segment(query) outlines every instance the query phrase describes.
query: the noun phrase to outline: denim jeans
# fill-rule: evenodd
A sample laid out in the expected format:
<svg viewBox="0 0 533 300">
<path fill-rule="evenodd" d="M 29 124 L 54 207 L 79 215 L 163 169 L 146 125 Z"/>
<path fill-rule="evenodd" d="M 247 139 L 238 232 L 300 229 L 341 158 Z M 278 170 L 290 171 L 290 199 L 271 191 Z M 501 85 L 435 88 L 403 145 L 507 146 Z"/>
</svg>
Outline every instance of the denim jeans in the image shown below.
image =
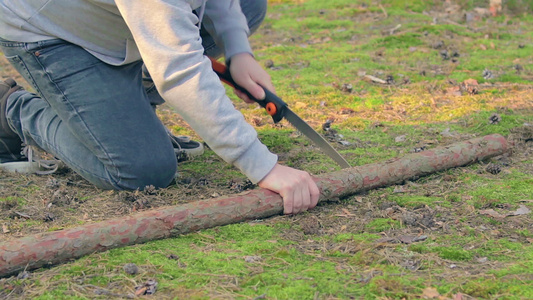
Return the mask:
<svg viewBox="0 0 533 300">
<path fill-rule="evenodd" d="M 142 189 L 146 186 L 165 187 L 173 180 L 177 167 L 177 160 L 166 130 L 152 108 L 148 93 L 158 93 L 153 87 L 146 88 L 142 81 L 142 61 L 122 66 L 113 66 L 102 62 L 80 47 L 59 39 L 28 43 L 15 42 L 0 40 L 0 49 L 15 68 L 35 88 L 36 94 L 25 91 L 18 91 L 9 96 L 6 115 L 11 126 L 26 144 L 37 146 L 60 159 L 68 166 L 97 187 L 104 189 Z M 253 32 L 265 17 L 266 1 L 242 0 L 242 9 Z M 201 31 L 204 48 L 207 55 L 220 56 L 221 51 L 205 31 Z"/>
</svg>

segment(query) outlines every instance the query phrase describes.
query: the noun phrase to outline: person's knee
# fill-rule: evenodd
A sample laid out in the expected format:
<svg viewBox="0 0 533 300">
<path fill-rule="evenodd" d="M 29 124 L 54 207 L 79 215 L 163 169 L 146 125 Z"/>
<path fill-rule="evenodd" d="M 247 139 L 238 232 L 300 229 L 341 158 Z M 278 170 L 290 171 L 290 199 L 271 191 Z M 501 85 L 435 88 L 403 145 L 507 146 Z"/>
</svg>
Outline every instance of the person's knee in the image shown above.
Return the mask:
<svg viewBox="0 0 533 300">
<path fill-rule="evenodd" d="M 156 188 L 165 188 L 171 183 L 175 176 L 177 169 L 177 162 L 176 157 L 173 151 L 172 151 L 166 155 L 156 155 L 149 157 L 143 157 L 132 162 L 119 176 L 117 183 L 119 189 L 132 190 L 142 190 L 148 186 L 152 186 Z"/>
<path fill-rule="evenodd" d="M 258 29 L 260 25 L 263 21 L 266 15 L 267 9 L 267 0 L 240 0 L 242 12 L 246 17 L 250 31 L 250 33 L 254 33 Z"/>
</svg>

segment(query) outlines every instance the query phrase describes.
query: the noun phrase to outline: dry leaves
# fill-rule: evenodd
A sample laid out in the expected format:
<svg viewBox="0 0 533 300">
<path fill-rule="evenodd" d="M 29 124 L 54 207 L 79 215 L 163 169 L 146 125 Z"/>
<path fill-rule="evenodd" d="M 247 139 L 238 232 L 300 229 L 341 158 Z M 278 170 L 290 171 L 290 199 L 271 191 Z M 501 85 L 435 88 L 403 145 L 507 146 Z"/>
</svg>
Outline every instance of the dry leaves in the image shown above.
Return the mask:
<svg viewBox="0 0 533 300">
<path fill-rule="evenodd" d="M 498 212 L 493 209 L 481 210 L 478 212 L 481 214 L 490 216 L 497 219 L 502 219 L 509 216 L 516 216 L 528 214 L 532 211 L 525 205 L 520 205 L 518 209 L 516 211 L 507 213 L 506 214 L 502 214 Z"/>
<path fill-rule="evenodd" d="M 414 235 L 401 235 L 403 236 L 395 237 L 387 237 L 381 238 L 375 241 L 376 243 L 380 244 L 384 243 L 388 243 L 392 244 L 397 243 L 410 244 L 416 242 L 424 241 L 429 237 L 425 235 L 416 236 Z"/>
<path fill-rule="evenodd" d="M 136 287 L 134 288 L 136 289 L 135 296 L 146 295 L 151 295 L 155 293 L 157 288 L 158 283 L 156 280 L 152 279 L 150 279 L 144 284 Z"/>
<path fill-rule="evenodd" d="M 436 288 L 430 287 L 428 287 L 424 289 L 421 296 L 424 299 L 433 299 L 438 298 L 440 297 L 440 293 L 438 292 Z"/>
<path fill-rule="evenodd" d="M 467 92 L 469 94 L 473 95 L 478 93 L 479 91 L 478 87 L 479 87 L 477 80 L 473 79 L 467 79 L 461 83 L 461 88 Z"/>
<path fill-rule="evenodd" d="M 334 216 L 341 217 L 351 217 L 355 216 L 355 215 L 345 208 L 340 209 L 342 210 L 343 214 L 338 214 Z"/>
</svg>

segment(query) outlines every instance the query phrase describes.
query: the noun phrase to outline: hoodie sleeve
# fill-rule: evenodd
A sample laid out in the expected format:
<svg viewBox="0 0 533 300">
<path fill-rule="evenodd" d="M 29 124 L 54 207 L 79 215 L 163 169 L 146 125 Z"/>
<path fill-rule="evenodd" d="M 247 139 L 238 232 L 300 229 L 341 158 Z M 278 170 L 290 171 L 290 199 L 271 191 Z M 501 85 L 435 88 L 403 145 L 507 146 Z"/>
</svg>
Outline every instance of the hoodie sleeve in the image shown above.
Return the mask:
<svg viewBox="0 0 533 300">
<path fill-rule="evenodd" d="M 205 13 L 202 21 L 202 25 L 210 34 L 214 38 L 216 43 L 224 52 L 226 61 L 236 54 L 241 53 L 249 53 L 253 55 L 248 39 L 249 34 L 250 34 L 246 18 L 242 12 L 240 7 L 239 0 L 212 0 L 206 2 Z"/>
<path fill-rule="evenodd" d="M 139 1 L 115 0 L 116 4 L 130 30 L 144 62 L 158 90 L 162 96 L 221 158 L 235 166 L 253 182 L 257 183 L 269 173 L 277 162 L 277 156 L 269 151 L 258 139 L 255 129 L 246 122 L 242 114 L 235 109 L 217 75 L 212 71 L 211 62 L 204 56 L 197 24 L 198 20 L 189 3 L 183 0 L 151 0 Z"/>
</svg>

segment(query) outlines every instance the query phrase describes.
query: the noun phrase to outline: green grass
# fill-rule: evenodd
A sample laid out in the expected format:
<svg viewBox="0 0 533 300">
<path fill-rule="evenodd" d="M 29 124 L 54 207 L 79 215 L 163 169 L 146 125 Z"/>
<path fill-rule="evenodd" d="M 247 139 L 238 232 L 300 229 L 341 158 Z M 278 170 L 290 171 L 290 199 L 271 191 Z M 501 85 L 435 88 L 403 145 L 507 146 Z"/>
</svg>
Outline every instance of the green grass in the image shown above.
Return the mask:
<svg viewBox="0 0 533 300">
<path fill-rule="evenodd" d="M 117 289 L 123 294 L 133 293 L 136 286 L 153 277 L 159 284 L 155 297 L 202 299 L 222 298 L 251 299 L 263 297 L 267 299 L 419 299 L 426 287 L 435 287 L 442 296 L 452 298 L 459 293 L 482 299 L 527 299 L 533 297 L 531 273 L 533 258 L 531 214 L 500 220 L 478 213 L 482 208 L 510 212 L 523 205 L 533 209 L 531 204 L 533 180 L 527 166 L 531 159 L 512 163 L 496 176 L 485 171 L 487 161 L 411 180 L 404 193 L 395 193 L 393 187 L 372 190 L 352 198 L 324 205 L 306 214 L 273 218 L 265 221 L 234 224 L 92 255 L 51 269 L 35 272 L 31 283 L 41 292 L 34 299 L 83 299 L 98 298 L 91 289 L 74 293 L 76 287 L 90 284 L 103 289 Z M 533 122 L 533 115 L 525 102 L 531 89 L 533 19 L 529 16 L 486 18 L 466 26 L 465 22 L 432 24 L 433 16 L 422 13 L 441 8 L 442 1 L 351 1 L 310 1 L 278 1 L 270 6 L 265 28 L 252 37 L 258 62 L 272 59 L 277 69 L 267 69 L 279 94 L 293 110 L 319 131 L 326 119 L 334 119 L 332 126 L 351 146 L 334 145 L 354 166 L 379 162 L 411 153 L 417 147 L 426 146 L 430 148 L 468 137 L 497 133 L 508 136 L 514 128 Z M 320 174 L 338 170 L 338 166 L 285 122 L 276 127 L 262 109 L 244 105 L 231 96 L 244 116 L 264 118 L 257 128 L 259 139 L 287 165 Z M 219 159 L 213 151 L 208 150 L 199 159 L 179 165 L 179 178 L 207 179 L 213 188 L 226 187 L 229 180 L 244 177 L 238 170 Z M 404 224 L 401 214 L 420 210 L 437 210 L 435 229 Z M 450 96 L 445 89 L 472 77 L 484 84 L 477 95 Z M 426 240 L 409 244 L 377 242 L 381 237 L 397 237 L 404 235 L 427 235 Z M 25 197 L 9 196 L 0 199 L 1 212 L 25 206 Z M 388 74 L 394 76 L 396 85 L 381 85 L 364 80 L 363 73 L 385 79 Z M 310 218 L 317 218 L 320 230 L 306 234 L 302 226 Z M 508 0 L 509 10 L 532 9 L 527 1 Z M 136 263 L 141 271 L 139 275 L 128 275 L 121 269 L 125 263 Z M 9 218 L 10 226 L 40 226 L 42 220 L 14 221 Z M 470 0 L 459 3 L 464 10 L 486 5 L 486 1 Z M 441 49 L 458 52 L 457 62 L 442 59 Z M 400 208 L 393 215 L 379 206 L 390 201 Z M 172 130 L 178 134 L 191 134 L 187 126 L 173 125 Z M 495 112 L 502 118 L 498 124 L 489 124 L 488 119 Z M 495 79 L 483 79 L 482 72 L 486 69 L 494 71 Z M 338 87 L 345 83 L 353 84 L 352 93 L 341 91 Z M 33 192 L 21 182 L 20 195 Z M 512 67 L 518 63 L 525 69 L 517 74 Z M 419 268 L 405 268 L 408 262 L 417 262 Z M 448 129 L 455 136 L 450 139 L 441 133 Z M 393 35 L 388 31 L 398 24 L 403 24 Z M 434 49 L 434 43 L 444 41 L 444 48 Z M 354 110 L 348 115 L 340 113 L 342 108 Z M 186 184 L 172 187 L 186 191 Z M 347 206 L 354 215 L 340 211 Z M 25 281 L 15 280 L 14 285 L 25 285 Z M 53 223 L 51 231 L 63 226 Z M 400 83 L 408 77 L 409 83 Z"/>
<path fill-rule="evenodd" d="M 365 229 L 369 232 L 381 232 L 386 231 L 390 229 L 396 229 L 401 228 L 401 224 L 399 221 L 385 218 L 376 218 L 365 225 Z"/>
<path fill-rule="evenodd" d="M 20 197 L 10 196 L 6 196 L 8 197 L 0 198 L 0 208 L 9 209 L 7 208 L 18 207 L 22 206 L 27 202 L 24 198 Z"/>
</svg>

